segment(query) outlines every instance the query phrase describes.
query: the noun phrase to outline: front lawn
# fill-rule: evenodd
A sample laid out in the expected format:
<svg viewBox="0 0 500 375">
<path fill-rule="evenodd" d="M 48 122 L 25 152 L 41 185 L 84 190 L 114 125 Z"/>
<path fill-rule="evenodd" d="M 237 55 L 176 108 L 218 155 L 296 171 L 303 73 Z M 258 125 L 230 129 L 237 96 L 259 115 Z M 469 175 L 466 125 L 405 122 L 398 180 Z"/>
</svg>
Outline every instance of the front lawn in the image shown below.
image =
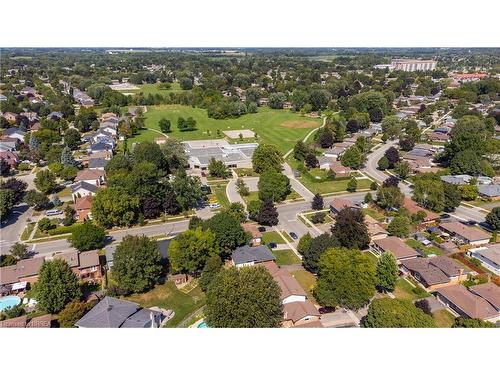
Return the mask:
<svg viewBox="0 0 500 375">
<path fill-rule="evenodd" d="M 367 215 L 380 222 L 382 222 L 385 220 L 385 216 L 381 213 L 375 209 L 371 208 L 365 208 L 362 210 L 365 215 Z"/>
<path fill-rule="evenodd" d="M 284 239 L 282 238 L 278 232 L 274 231 L 270 231 L 268 232 L 264 232 L 262 238 L 264 243 L 266 244 L 273 243 L 280 244 L 284 244 L 286 243 Z"/>
<path fill-rule="evenodd" d="M 445 309 L 435 311 L 432 315 L 435 321 L 437 327 L 442 328 L 449 328 L 453 325 L 455 320 L 455 316 L 447 310 Z"/>
<path fill-rule="evenodd" d="M 316 277 L 311 273 L 303 269 L 295 271 L 293 271 L 292 274 L 296 279 L 297 281 L 302 287 L 306 292 L 309 300 L 314 304 L 315 302 L 312 291 L 314 287 L 316 284 Z"/>
<path fill-rule="evenodd" d="M 329 181 L 318 182 L 303 176 L 299 178 L 300 182 L 312 192 L 320 194 L 328 194 L 342 192 L 346 191 L 350 179 L 337 179 Z M 358 179 L 357 182 L 357 191 L 369 190 L 371 184 L 371 180 L 367 179 Z"/>
<path fill-rule="evenodd" d="M 212 191 L 216 198 L 219 204 L 224 208 L 228 208 L 230 204 L 226 194 L 226 185 L 215 185 L 217 186 L 212 186 Z"/>
<path fill-rule="evenodd" d="M 259 199 L 259 195 L 258 191 L 252 191 L 248 193 L 250 194 L 246 196 L 242 196 L 241 194 L 242 199 L 244 200 L 247 205 L 252 201 L 258 201 Z"/>
<path fill-rule="evenodd" d="M 238 177 L 259 177 L 260 175 L 251 168 L 235 168 L 234 170 Z"/>
<path fill-rule="evenodd" d="M 302 262 L 301 261 L 293 251 L 289 249 L 285 250 L 275 250 L 274 249 L 273 254 L 276 258 L 276 262 L 279 266 L 286 265 L 299 264 Z"/>
<path fill-rule="evenodd" d="M 396 284 L 396 287 L 393 293 L 396 297 L 396 298 L 408 300 L 414 301 L 412 300 L 428 297 L 430 294 L 418 286 L 414 288 L 408 281 L 403 278 L 399 278 Z"/>
<path fill-rule="evenodd" d="M 35 226 L 35 223 L 31 222 L 29 223 L 28 223 L 26 227 L 22 233 L 20 239 L 23 241 L 25 241 L 29 239 L 29 237 L 33 230 Z"/>
<path fill-rule="evenodd" d="M 317 223 L 320 224 L 326 224 L 331 223 L 333 222 L 333 218 L 330 216 L 328 212 L 324 211 L 322 212 L 325 214 L 323 223 Z M 309 213 L 303 215 L 309 220 L 312 221 L 312 217 L 316 214 L 316 212 L 313 212 Z"/>
<path fill-rule="evenodd" d="M 175 315 L 166 325 L 166 327 L 177 327 L 186 317 L 194 312 L 205 304 L 205 298 L 204 294 L 198 286 L 186 294 L 179 290 L 177 288 L 171 280 L 166 283 L 161 285 L 158 285 L 148 292 L 140 294 L 134 294 L 124 298 L 128 300 L 135 302 L 146 308 L 156 306 L 166 309 L 170 309 L 174 311 Z"/>
</svg>

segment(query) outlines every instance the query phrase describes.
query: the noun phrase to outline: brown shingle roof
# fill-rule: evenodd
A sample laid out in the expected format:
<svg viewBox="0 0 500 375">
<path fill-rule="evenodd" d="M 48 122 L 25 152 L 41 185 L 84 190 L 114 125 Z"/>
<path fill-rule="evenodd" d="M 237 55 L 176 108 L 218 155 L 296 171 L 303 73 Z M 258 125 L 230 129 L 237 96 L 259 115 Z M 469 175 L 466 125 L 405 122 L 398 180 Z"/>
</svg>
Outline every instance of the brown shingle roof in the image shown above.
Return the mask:
<svg viewBox="0 0 500 375">
<path fill-rule="evenodd" d="M 18 261 L 16 265 L 6 267 L 2 267 L 0 271 L 0 285 L 10 284 L 17 282 L 20 278 L 25 277 L 33 276 L 38 274 L 39 270 L 42 265 L 44 261 L 44 257 L 34 258 L 26 259 Z"/>
<path fill-rule="evenodd" d="M 453 221 L 447 222 L 440 223 L 439 227 L 453 234 L 456 234 L 462 237 L 471 242 L 489 239 L 490 235 L 483 231 L 473 227 L 467 226 L 457 221 Z"/>
<path fill-rule="evenodd" d="M 81 210 L 90 210 L 92 205 L 93 197 L 93 196 L 88 195 L 80 198 L 77 198 L 75 203 L 74 205 L 74 209 L 78 211 Z"/>
<path fill-rule="evenodd" d="M 267 262 L 263 264 L 268 270 L 280 287 L 282 291 L 281 298 L 284 299 L 290 296 L 295 295 L 306 296 L 306 293 L 297 281 L 287 270 L 280 268 L 273 262 Z"/>
<path fill-rule="evenodd" d="M 70 267 L 74 267 L 78 266 L 79 262 L 78 257 L 78 251 L 76 250 L 74 251 L 57 254 L 53 256 L 53 259 L 60 259 L 65 261 L 69 266 Z"/>
<path fill-rule="evenodd" d="M 27 323 L 27 317 L 28 316 L 25 315 L 18 317 L 1 321 L 0 322 L 0 328 L 25 328 Z"/>
<path fill-rule="evenodd" d="M 338 212 L 347 207 L 350 208 L 358 208 L 354 203 L 347 199 L 339 198 L 334 198 L 331 204 L 330 203 L 330 207 L 334 209 Z"/>
<path fill-rule="evenodd" d="M 470 318 L 487 319 L 497 316 L 498 313 L 491 304 L 481 297 L 473 293 L 460 284 L 454 285 L 438 289 L 438 295 L 441 295 L 457 307 Z"/>
<path fill-rule="evenodd" d="M 500 311 L 500 288 L 495 284 L 491 282 L 486 283 L 472 286 L 469 289 L 474 293 L 485 299 L 487 301 L 495 308 Z"/>
<path fill-rule="evenodd" d="M 32 318 L 26 327 L 29 328 L 50 328 L 52 323 L 53 317 L 51 314 L 47 314 L 45 315 L 44 315 Z"/>
<path fill-rule="evenodd" d="M 305 317 L 310 316 L 319 316 L 320 314 L 316 308 L 311 302 L 306 300 L 305 302 L 300 302 L 302 301 L 288 303 L 283 305 L 284 313 L 285 313 L 284 318 L 286 320 L 290 320 L 294 323 Z"/>
<path fill-rule="evenodd" d="M 89 180 L 95 180 L 99 179 L 103 176 L 105 175 L 104 171 L 99 170 L 95 170 L 85 169 L 86 170 L 79 171 L 76 178 L 75 177 L 75 182 Z"/>
<path fill-rule="evenodd" d="M 378 246 L 384 251 L 388 251 L 392 253 L 398 260 L 412 257 L 416 257 L 420 255 L 418 252 L 409 246 L 397 237 L 390 236 L 383 239 L 375 240 L 374 243 Z"/>
<path fill-rule="evenodd" d="M 92 251 L 87 251 L 79 253 L 79 269 L 97 266 L 100 264 L 98 250 L 90 250 Z"/>
<path fill-rule="evenodd" d="M 427 221 L 431 221 L 439 219 L 439 215 L 419 206 L 416 202 L 411 199 L 412 198 L 405 197 L 403 205 L 410 213 L 410 214 L 414 214 L 418 212 L 418 211 L 422 211 L 426 213 L 426 218 L 423 220 Z"/>
<path fill-rule="evenodd" d="M 465 270 L 460 264 L 445 256 L 437 256 L 439 257 L 425 258 L 417 258 L 402 260 L 401 264 L 412 272 L 417 272 L 425 283 L 430 286 L 449 282 L 451 277 L 457 276 Z"/>
<path fill-rule="evenodd" d="M 262 237 L 262 234 L 259 232 L 258 227 L 256 224 L 250 223 L 242 223 L 241 226 L 245 232 L 249 232 L 252 236 L 254 238 L 258 238 Z"/>
</svg>

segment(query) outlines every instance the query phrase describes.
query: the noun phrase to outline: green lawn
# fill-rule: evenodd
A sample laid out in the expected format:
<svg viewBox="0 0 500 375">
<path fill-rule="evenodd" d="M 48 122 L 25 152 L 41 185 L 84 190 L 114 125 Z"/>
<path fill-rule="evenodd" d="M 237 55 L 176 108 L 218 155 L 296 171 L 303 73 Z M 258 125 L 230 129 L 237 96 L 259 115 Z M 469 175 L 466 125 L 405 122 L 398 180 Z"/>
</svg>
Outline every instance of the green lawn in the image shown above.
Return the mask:
<svg viewBox="0 0 500 375">
<path fill-rule="evenodd" d="M 363 209 L 364 214 L 367 215 L 380 222 L 383 222 L 385 218 L 385 217 L 383 214 L 372 208 L 367 208 Z"/>
<path fill-rule="evenodd" d="M 213 193 L 208 196 L 209 203 L 213 203 L 217 202 L 224 208 L 228 208 L 230 204 L 226 194 L 226 184 L 217 184 L 215 185 L 211 185 L 212 192 Z"/>
<path fill-rule="evenodd" d="M 36 239 L 49 236 L 49 234 L 45 232 L 42 232 L 37 225 L 36 228 L 35 235 L 34 233 L 33 239 Z M 50 220 L 54 227 L 55 228 L 59 227 L 58 226 L 58 219 L 52 219 Z"/>
<path fill-rule="evenodd" d="M 396 297 L 396 298 L 408 300 L 412 300 L 412 301 L 416 299 L 428 297 L 430 294 L 418 287 L 418 289 L 415 288 L 403 278 L 399 278 L 396 284 L 396 287 L 393 293 Z"/>
<path fill-rule="evenodd" d="M 266 244 L 273 243 L 280 244 L 284 244 L 286 243 L 284 239 L 280 236 L 278 232 L 274 231 L 267 231 L 269 232 L 264 232 L 262 238 L 264 243 Z"/>
<path fill-rule="evenodd" d="M 427 256 L 431 254 L 439 255 L 443 255 L 444 253 L 442 250 L 437 247 L 432 245 L 427 247 L 418 241 L 414 239 L 409 239 L 405 240 L 406 244 L 413 248 L 421 251 Z"/>
<path fill-rule="evenodd" d="M 151 307 L 156 306 L 167 309 L 171 309 L 175 312 L 175 316 L 167 323 L 166 327 L 176 327 L 184 319 L 189 315 L 204 305 L 205 301 L 205 297 L 204 294 L 198 286 L 186 294 L 177 289 L 177 287 L 170 281 L 162 285 L 158 285 L 147 293 L 138 294 L 134 294 L 125 298 L 126 299 L 138 303 L 144 307 Z"/>
<path fill-rule="evenodd" d="M 330 181 L 319 182 L 310 180 L 309 178 L 303 176 L 299 178 L 301 183 L 306 187 L 313 193 L 325 194 L 341 192 L 346 191 L 349 179 L 336 180 Z M 357 181 L 357 190 L 365 190 L 370 188 L 371 182 L 369 179 L 362 179 Z"/>
<path fill-rule="evenodd" d="M 239 177 L 259 177 L 260 175 L 251 168 L 235 168 L 234 170 L 238 176 Z"/>
<path fill-rule="evenodd" d="M 206 110 L 179 105 L 162 105 L 158 106 L 150 106 L 145 114 L 145 124 L 147 128 L 159 130 L 158 122 L 162 117 L 170 120 L 172 124 L 172 132 L 168 135 L 181 140 L 214 139 L 225 137 L 222 131 L 227 130 L 249 129 L 254 131 L 258 136 L 259 142 L 272 143 L 278 146 L 282 152 L 286 152 L 293 147 L 298 140 L 303 138 L 313 129 L 321 124 L 321 120 L 306 118 L 287 110 L 275 110 L 265 107 L 259 108 L 258 113 L 245 115 L 234 119 L 217 120 L 208 117 Z M 177 121 L 179 117 L 193 117 L 197 122 L 197 131 L 181 132 L 177 129 Z M 142 133 L 138 136 L 133 137 L 131 141 L 142 140 L 136 137 L 146 137 Z"/>
<path fill-rule="evenodd" d="M 152 142 L 157 138 L 163 138 L 165 137 L 161 134 L 152 130 L 144 128 L 139 130 L 138 129 L 138 133 L 128 140 L 130 147 L 132 143 L 139 142 L 151 141 Z"/>
<path fill-rule="evenodd" d="M 291 273 L 296 279 L 297 281 L 307 293 L 309 299 L 313 303 L 315 303 L 315 300 L 313 296 L 312 291 L 314 287 L 316 284 L 316 277 L 311 273 L 303 269 L 302 270 L 298 270 Z"/>
<path fill-rule="evenodd" d="M 288 249 L 289 250 L 277 250 L 273 251 L 274 256 L 276 257 L 276 262 L 279 266 L 286 265 L 299 264 L 302 262 L 301 261 L 296 255 L 293 251 Z"/>
<path fill-rule="evenodd" d="M 242 196 L 242 198 L 245 202 L 248 205 L 250 201 L 257 200 L 259 200 L 259 195 L 258 191 L 251 191 L 248 196 Z M 292 192 L 287 196 L 285 200 L 297 200 L 302 199 L 302 196 L 294 190 L 292 190 Z"/>
<path fill-rule="evenodd" d="M 373 252 L 367 251 L 362 252 L 367 255 L 375 264 L 378 262 L 378 258 L 372 253 Z"/>
<path fill-rule="evenodd" d="M 20 239 L 23 241 L 25 241 L 29 239 L 29 237 L 33 230 L 35 226 L 35 223 L 31 222 L 32 223 L 28 223 L 26 227 L 22 233 Z"/>
<path fill-rule="evenodd" d="M 322 224 L 326 224 L 334 222 L 333 221 L 332 217 L 330 216 L 328 212 L 322 212 L 325 214 L 325 218 Z M 304 215 L 305 217 L 311 221 L 312 221 L 312 217 L 316 214 L 315 212 L 311 212 Z"/>
<path fill-rule="evenodd" d="M 451 328 L 455 320 L 455 316 L 445 309 L 443 309 L 433 313 L 432 315 L 435 321 L 437 327 L 442 328 Z"/>
</svg>

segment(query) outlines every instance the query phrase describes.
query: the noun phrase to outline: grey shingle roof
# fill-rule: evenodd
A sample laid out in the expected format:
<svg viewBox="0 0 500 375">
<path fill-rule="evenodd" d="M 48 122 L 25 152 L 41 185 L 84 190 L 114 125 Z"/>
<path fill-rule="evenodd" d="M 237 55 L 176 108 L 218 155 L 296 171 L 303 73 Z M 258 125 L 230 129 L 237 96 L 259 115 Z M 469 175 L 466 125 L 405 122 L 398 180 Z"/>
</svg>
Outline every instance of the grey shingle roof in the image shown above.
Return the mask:
<svg viewBox="0 0 500 375">
<path fill-rule="evenodd" d="M 258 263 L 275 260 L 275 257 L 271 251 L 267 247 L 262 245 L 255 247 L 251 247 L 246 245 L 236 249 L 232 255 L 232 259 L 235 265 L 247 263 L 252 262 Z"/>
<path fill-rule="evenodd" d="M 478 190 L 479 194 L 489 197 L 496 197 L 500 196 L 500 185 L 478 185 Z"/>
<path fill-rule="evenodd" d="M 127 301 L 121 300 L 111 297 L 106 297 L 102 300 L 78 321 L 74 324 L 78 327 L 87 328 L 119 328 L 129 317 L 137 312 L 141 308 L 137 304 Z"/>
</svg>

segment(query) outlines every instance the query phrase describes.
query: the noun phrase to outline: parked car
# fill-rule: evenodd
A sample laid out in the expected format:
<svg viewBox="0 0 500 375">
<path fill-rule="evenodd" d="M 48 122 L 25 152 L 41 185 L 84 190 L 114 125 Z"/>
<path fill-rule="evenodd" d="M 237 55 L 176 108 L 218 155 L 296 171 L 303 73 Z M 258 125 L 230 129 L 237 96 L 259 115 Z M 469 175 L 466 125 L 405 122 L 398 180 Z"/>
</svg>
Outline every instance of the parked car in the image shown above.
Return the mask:
<svg viewBox="0 0 500 375">
<path fill-rule="evenodd" d="M 298 240 L 298 235 L 294 232 L 289 232 L 290 237 L 295 240 Z"/>
<path fill-rule="evenodd" d="M 273 242 L 269 243 L 268 246 L 272 249 L 276 248 L 277 246 L 277 244 Z"/>
<path fill-rule="evenodd" d="M 320 307 L 318 310 L 320 314 L 324 314 L 331 313 L 335 312 L 336 308 L 334 307 Z"/>
<path fill-rule="evenodd" d="M 259 226 L 258 229 L 258 231 L 262 233 L 265 232 L 266 232 L 266 228 L 263 226 Z"/>
<path fill-rule="evenodd" d="M 449 214 L 443 214 L 439 216 L 441 217 L 439 218 L 443 219 L 447 219 L 451 217 Z"/>
<path fill-rule="evenodd" d="M 45 211 L 45 215 L 47 216 L 51 216 L 58 215 L 63 213 L 63 211 L 56 209 L 53 209 Z"/>
<path fill-rule="evenodd" d="M 478 224 L 477 221 L 471 220 L 467 221 L 467 223 L 468 225 L 473 226 Z"/>
<path fill-rule="evenodd" d="M 218 203 L 211 203 L 213 204 L 209 204 L 209 207 L 212 209 L 217 209 L 221 207 L 222 206 Z"/>
</svg>

